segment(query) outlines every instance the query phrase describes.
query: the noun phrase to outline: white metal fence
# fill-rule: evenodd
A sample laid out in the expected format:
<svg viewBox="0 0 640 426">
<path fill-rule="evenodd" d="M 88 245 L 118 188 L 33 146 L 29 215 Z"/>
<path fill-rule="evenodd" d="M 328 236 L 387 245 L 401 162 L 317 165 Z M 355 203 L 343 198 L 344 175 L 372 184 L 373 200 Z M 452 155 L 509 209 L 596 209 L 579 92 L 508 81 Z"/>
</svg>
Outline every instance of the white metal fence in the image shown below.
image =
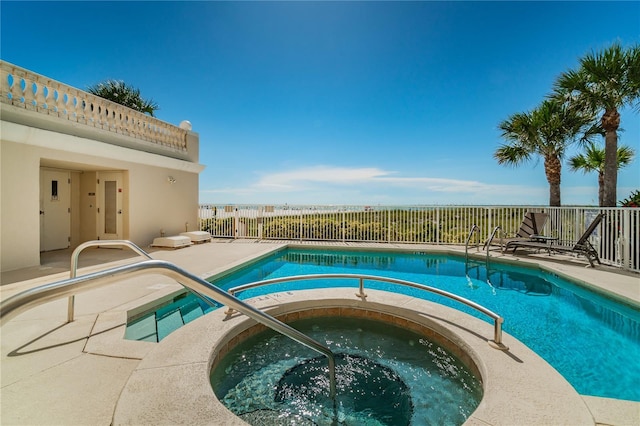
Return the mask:
<svg viewBox="0 0 640 426">
<path fill-rule="evenodd" d="M 443 244 L 464 244 L 471 228 L 475 224 L 480 228 L 479 241 L 486 241 L 497 225 L 508 235 L 516 233 L 527 211 L 548 213 L 549 217 L 541 233 L 545 235 L 556 237 L 561 241 L 576 241 L 598 213 L 604 212 L 606 217 L 590 237 L 591 244 L 595 247 L 604 263 L 640 272 L 640 208 L 558 207 L 530 206 L 320 206 L 256 205 L 200 205 L 200 229 L 207 231 L 215 237 L 277 240 L 410 243 Z"/>
</svg>

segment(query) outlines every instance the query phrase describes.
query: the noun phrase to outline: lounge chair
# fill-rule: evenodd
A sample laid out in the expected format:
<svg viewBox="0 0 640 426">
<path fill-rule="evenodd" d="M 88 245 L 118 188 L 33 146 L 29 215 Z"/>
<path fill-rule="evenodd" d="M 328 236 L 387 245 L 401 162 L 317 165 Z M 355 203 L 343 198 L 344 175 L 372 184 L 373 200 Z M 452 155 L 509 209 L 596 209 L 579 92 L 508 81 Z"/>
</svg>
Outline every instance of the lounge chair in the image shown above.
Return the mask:
<svg viewBox="0 0 640 426">
<path fill-rule="evenodd" d="M 532 237 L 538 236 L 544 227 L 548 218 L 548 213 L 530 212 L 531 211 L 525 213 L 524 217 L 519 229 L 513 238 L 511 237 L 499 239 L 494 239 L 495 243 L 502 245 L 504 249 L 506 243 L 516 241 L 535 241 Z M 486 241 L 483 249 L 487 247 L 488 241 Z"/>
<path fill-rule="evenodd" d="M 572 253 L 585 256 L 589 262 L 590 266 L 594 267 L 594 259 L 599 264 L 601 263 L 597 252 L 588 240 L 590 236 L 603 219 L 605 214 L 600 212 L 594 219 L 579 239 L 575 244 L 563 244 L 550 240 L 546 242 L 538 241 L 515 241 L 507 243 L 506 249 L 512 248 L 514 253 L 518 248 L 539 249 L 546 249 L 550 252 L 567 253 Z"/>
</svg>

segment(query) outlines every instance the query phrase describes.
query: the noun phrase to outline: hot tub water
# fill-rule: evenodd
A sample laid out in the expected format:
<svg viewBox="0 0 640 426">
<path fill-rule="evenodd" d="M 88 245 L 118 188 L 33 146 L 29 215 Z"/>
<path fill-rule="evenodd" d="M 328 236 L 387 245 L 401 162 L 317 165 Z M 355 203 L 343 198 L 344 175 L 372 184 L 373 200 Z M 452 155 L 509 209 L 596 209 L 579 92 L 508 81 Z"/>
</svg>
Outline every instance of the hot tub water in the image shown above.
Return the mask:
<svg viewBox="0 0 640 426">
<path fill-rule="evenodd" d="M 475 409 L 482 398 L 482 384 L 463 363 L 445 349 L 414 332 L 390 324 L 359 318 L 332 318 L 322 317 L 296 321 L 290 325 L 322 343 L 326 343 L 336 355 L 337 394 L 335 404 L 329 398 L 328 366 L 327 359 L 301 345 L 271 331 L 265 331 L 242 342 L 223 358 L 212 371 L 211 380 L 215 394 L 230 410 L 250 424 L 387 425 L 462 424 Z"/>
</svg>

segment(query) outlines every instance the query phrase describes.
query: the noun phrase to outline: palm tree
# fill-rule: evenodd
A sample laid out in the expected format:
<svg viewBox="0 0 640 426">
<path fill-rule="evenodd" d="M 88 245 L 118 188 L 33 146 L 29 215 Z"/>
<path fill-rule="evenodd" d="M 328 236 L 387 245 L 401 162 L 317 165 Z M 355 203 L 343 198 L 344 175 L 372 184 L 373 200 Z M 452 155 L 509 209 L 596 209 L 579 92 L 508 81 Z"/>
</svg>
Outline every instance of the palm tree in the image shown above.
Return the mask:
<svg viewBox="0 0 640 426">
<path fill-rule="evenodd" d="M 585 174 L 589 172 L 598 172 L 598 181 L 599 189 L 598 193 L 599 199 L 599 206 L 604 206 L 604 172 L 605 150 L 590 142 L 586 148 L 584 154 L 578 154 L 568 159 L 569 165 L 572 171 L 583 171 Z M 627 146 L 620 146 L 617 150 L 617 168 L 618 170 L 626 166 L 632 162 L 635 154 L 634 150 Z"/>
<path fill-rule="evenodd" d="M 605 132 L 604 182 L 603 187 L 604 191 L 602 205 L 610 207 L 616 206 L 617 174 L 617 132 L 620 125 L 620 109 L 628 105 L 640 109 L 640 45 L 635 45 L 625 50 L 619 43 L 615 43 L 608 48 L 601 52 L 588 54 L 580 60 L 580 66 L 578 70 L 567 71 L 560 76 L 555 84 L 556 96 L 575 105 L 579 108 L 595 115 L 601 115 L 600 123 Z"/>
<path fill-rule="evenodd" d="M 122 81 L 116 80 L 108 80 L 87 88 L 88 92 L 137 111 L 147 114 L 154 117 L 154 112 L 159 109 L 158 105 L 153 101 L 143 99 L 140 94 L 140 90 L 129 85 Z"/>
<path fill-rule="evenodd" d="M 588 116 L 556 99 L 547 99 L 537 108 L 530 112 L 514 114 L 498 125 L 502 132 L 501 136 L 509 142 L 500 146 L 494 154 L 494 158 L 501 164 L 517 166 L 529 160 L 538 155 L 543 158 L 546 178 L 550 186 L 549 206 L 561 206 L 560 186 L 561 180 L 562 159 L 568 146 L 576 141 L 578 134 L 584 134 L 583 138 L 589 138 L 588 132 L 593 116 Z"/>
</svg>

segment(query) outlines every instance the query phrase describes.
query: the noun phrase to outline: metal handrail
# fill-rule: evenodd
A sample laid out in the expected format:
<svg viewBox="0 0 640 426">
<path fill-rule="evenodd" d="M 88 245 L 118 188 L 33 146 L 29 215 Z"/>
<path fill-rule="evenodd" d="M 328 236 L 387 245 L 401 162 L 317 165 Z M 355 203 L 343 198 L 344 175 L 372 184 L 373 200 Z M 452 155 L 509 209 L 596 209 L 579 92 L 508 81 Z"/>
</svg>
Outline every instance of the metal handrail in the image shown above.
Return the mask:
<svg viewBox="0 0 640 426">
<path fill-rule="evenodd" d="M 497 231 L 503 229 L 499 226 L 496 226 L 492 232 L 490 237 L 487 241 L 486 246 L 485 244 L 486 250 L 486 262 L 488 266 L 489 260 L 489 256 L 490 246 L 493 239 Z M 501 241 L 501 247 L 502 245 L 502 239 Z"/>
<path fill-rule="evenodd" d="M 437 294 L 464 304 L 490 317 L 494 320 L 494 339 L 489 341 L 492 347 L 503 350 L 509 349 L 502 342 L 502 324 L 504 321 L 503 317 L 484 307 L 472 301 L 449 292 L 436 288 L 417 283 L 393 278 L 377 276 L 354 274 L 313 274 L 311 275 L 301 275 L 277 278 L 249 283 L 232 288 L 227 291 L 232 295 L 253 288 L 282 282 L 321 279 L 332 279 L 336 278 L 345 279 L 359 279 L 359 293 L 355 293 L 357 297 L 366 298 L 364 291 L 364 280 L 380 281 L 403 285 Z M 231 306 L 227 313 L 230 314 L 234 308 Z"/>
<path fill-rule="evenodd" d="M 251 318 L 313 350 L 325 355 L 328 359 L 330 384 L 330 395 L 333 399 L 336 393 L 335 370 L 335 356 L 331 350 L 308 336 L 261 311 L 249 305 L 230 294 L 208 282 L 169 262 L 158 260 L 148 260 L 118 267 L 48 284 L 27 290 L 0 302 L 0 327 L 19 314 L 32 308 L 51 301 L 112 283 L 123 278 L 147 274 L 151 272 L 158 273 L 174 279 L 184 286 L 198 293 L 203 294 L 218 302 L 229 306 Z"/>
<path fill-rule="evenodd" d="M 138 254 L 147 258 L 148 260 L 153 258 L 144 250 L 132 242 L 127 240 L 94 240 L 85 242 L 76 247 L 72 253 L 71 257 L 70 272 L 70 278 L 76 278 L 78 261 L 80 253 L 86 248 L 100 246 L 114 246 L 127 247 Z M 74 314 L 75 294 L 68 297 L 68 306 L 67 321 L 71 323 L 74 319 Z"/>
<path fill-rule="evenodd" d="M 480 229 L 477 224 L 473 224 L 470 230 L 465 243 L 465 261 L 468 261 L 468 245 L 474 232 L 480 233 Z M 477 248 L 479 249 L 479 239 L 478 242 Z"/>
</svg>

